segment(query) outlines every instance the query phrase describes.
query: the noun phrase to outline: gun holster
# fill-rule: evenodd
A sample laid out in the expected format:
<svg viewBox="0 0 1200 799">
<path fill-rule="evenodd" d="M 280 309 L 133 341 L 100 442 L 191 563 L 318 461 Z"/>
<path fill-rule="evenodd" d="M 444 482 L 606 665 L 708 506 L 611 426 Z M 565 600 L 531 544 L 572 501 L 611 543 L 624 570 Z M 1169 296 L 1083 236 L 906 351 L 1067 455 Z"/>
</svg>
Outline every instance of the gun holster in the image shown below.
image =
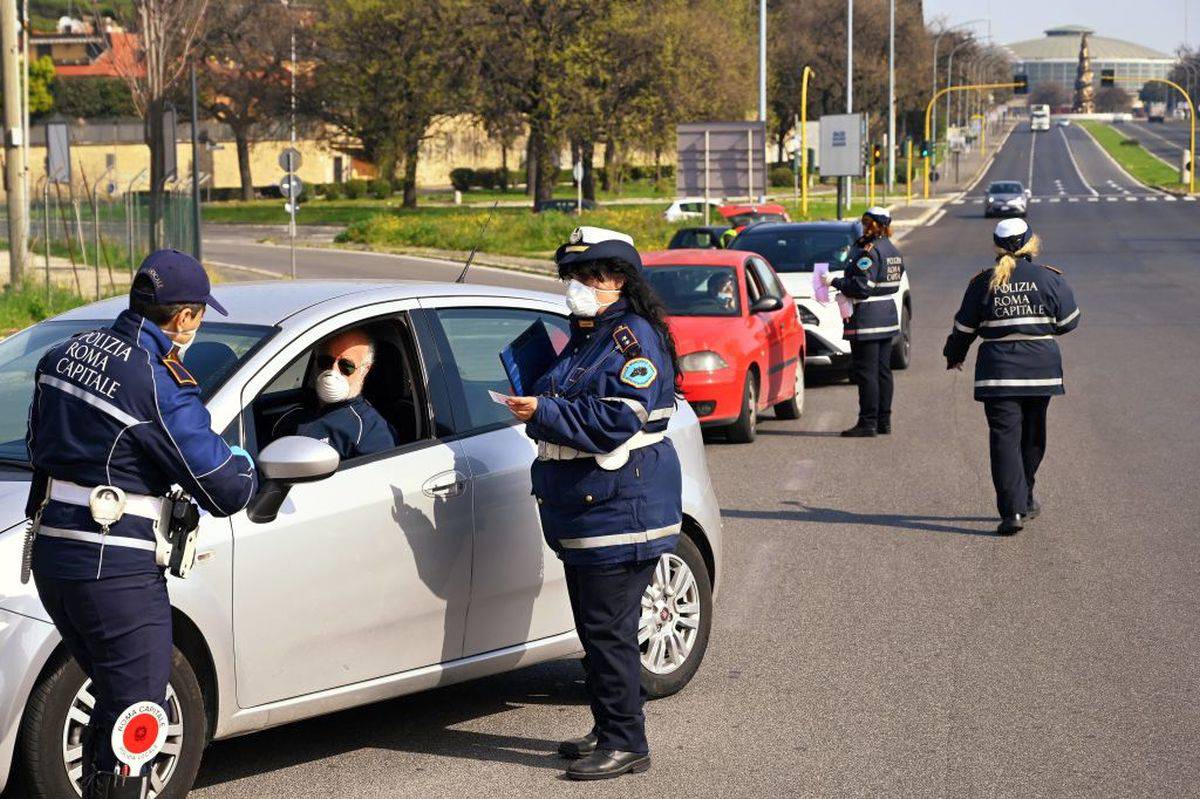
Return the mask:
<svg viewBox="0 0 1200 799">
<path fill-rule="evenodd" d="M 176 491 L 163 498 L 163 507 L 159 522 L 155 526 L 156 548 L 156 564 L 166 568 L 171 574 L 182 579 L 187 578 L 196 560 L 196 541 L 199 522 L 199 508 L 186 494 Z"/>
</svg>

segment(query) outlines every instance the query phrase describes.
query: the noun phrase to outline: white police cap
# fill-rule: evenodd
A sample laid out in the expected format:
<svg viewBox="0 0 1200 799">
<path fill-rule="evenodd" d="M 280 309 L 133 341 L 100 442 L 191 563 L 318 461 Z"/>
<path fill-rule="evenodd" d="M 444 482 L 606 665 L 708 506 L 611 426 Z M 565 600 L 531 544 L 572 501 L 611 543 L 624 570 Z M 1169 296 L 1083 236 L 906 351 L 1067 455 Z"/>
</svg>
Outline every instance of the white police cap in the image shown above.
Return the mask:
<svg viewBox="0 0 1200 799">
<path fill-rule="evenodd" d="M 1015 252 L 1025 245 L 1032 236 L 1032 232 L 1025 220 L 1018 218 L 1008 218 L 998 223 L 994 231 L 993 238 L 996 245 L 1010 252 Z"/>
<path fill-rule="evenodd" d="M 609 259 L 621 260 L 633 266 L 638 273 L 644 268 L 631 236 L 615 231 L 592 226 L 579 226 L 571 233 L 568 242 L 559 247 L 555 255 L 555 261 L 559 268 L 560 277 L 570 275 L 572 268 L 587 262 Z"/>
<path fill-rule="evenodd" d="M 869 217 L 884 225 L 889 225 L 891 222 L 890 214 L 885 207 L 877 206 L 872 206 L 863 213 L 863 217 Z"/>
<path fill-rule="evenodd" d="M 583 244 L 588 245 L 598 244 L 607 241 L 621 241 L 633 246 L 634 242 L 631 236 L 613 230 L 592 226 L 579 226 L 570 234 L 569 243 L 573 245 Z"/>
</svg>

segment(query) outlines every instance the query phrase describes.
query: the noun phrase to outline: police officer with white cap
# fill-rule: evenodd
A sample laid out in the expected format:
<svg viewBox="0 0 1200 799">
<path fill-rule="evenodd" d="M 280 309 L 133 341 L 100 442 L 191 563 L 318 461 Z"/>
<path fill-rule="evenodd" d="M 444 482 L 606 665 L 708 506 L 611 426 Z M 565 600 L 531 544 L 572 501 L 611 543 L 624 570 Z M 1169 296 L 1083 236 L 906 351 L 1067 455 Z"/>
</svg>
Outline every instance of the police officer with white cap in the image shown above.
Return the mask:
<svg viewBox="0 0 1200 799">
<path fill-rule="evenodd" d="M 842 432 L 844 437 L 870 437 L 891 432 L 891 409 L 893 394 L 893 379 L 890 364 L 893 340 L 900 330 L 900 320 L 895 300 L 904 272 L 903 258 L 891 240 L 891 218 L 886 209 L 876 206 L 868 209 L 862 216 L 863 233 L 851 248 L 843 275 L 839 277 L 826 277 L 826 282 L 854 302 L 853 314 L 844 321 L 843 335 L 851 344 L 850 378 L 858 387 L 859 405 L 858 420 L 853 427 Z"/>
<path fill-rule="evenodd" d="M 1040 249 L 1040 241 L 1023 219 L 1009 219 L 998 223 L 993 236 L 997 254 L 995 265 L 980 272 L 970 281 L 944 349 L 948 367 L 961 369 L 972 341 L 978 336 L 982 341 L 975 365 L 974 398 L 983 402 L 989 426 L 991 468 L 1001 520 L 998 533 L 1012 536 L 1042 510 L 1033 493 L 1037 469 L 1045 453 L 1047 409 L 1051 396 L 1065 394 L 1061 356 L 1056 337 L 1069 332 L 1079 324 L 1080 312 L 1070 288 L 1058 269 L 1033 262 Z"/>
</svg>

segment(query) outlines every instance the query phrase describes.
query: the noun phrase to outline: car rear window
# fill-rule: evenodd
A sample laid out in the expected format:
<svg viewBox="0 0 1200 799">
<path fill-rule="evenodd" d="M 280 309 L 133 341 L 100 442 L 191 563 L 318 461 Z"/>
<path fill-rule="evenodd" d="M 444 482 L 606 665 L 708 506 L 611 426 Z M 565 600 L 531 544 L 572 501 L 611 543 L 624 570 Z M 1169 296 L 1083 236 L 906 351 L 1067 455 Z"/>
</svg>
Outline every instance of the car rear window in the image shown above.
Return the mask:
<svg viewBox="0 0 1200 799">
<path fill-rule="evenodd" d="M 999 182 L 990 184 L 989 189 L 989 193 L 1006 193 L 1017 194 L 1023 191 L 1021 184 L 1014 182 Z"/>
<path fill-rule="evenodd" d="M 855 239 L 851 230 L 769 230 L 749 231 L 738 237 L 732 244 L 733 249 L 755 252 L 764 257 L 778 273 L 812 272 L 816 263 L 825 262 L 835 269 L 841 268 Z"/>
<path fill-rule="evenodd" d="M 671 316 L 739 316 L 741 311 L 735 270 L 729 267 L 711 266 L 657 266 L 646 270 L 647 278 L 666 306 Z"/>
</svg>

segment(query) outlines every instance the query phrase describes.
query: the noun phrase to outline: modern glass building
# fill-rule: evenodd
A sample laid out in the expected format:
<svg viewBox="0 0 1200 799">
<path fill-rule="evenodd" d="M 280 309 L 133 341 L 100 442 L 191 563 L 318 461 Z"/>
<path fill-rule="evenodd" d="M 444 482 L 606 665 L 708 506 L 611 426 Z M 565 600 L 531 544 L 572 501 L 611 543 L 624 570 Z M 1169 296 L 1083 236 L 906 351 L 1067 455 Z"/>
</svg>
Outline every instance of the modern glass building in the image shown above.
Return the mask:
<svg viewBox="0 0 1200 799">
<path fill-rule="evenodd" d="M 1098 90 L 1103 69 L 1114 69 L 1117 85 L 1136 95 L 1148 77 L 1166 78 L 1177 61 L 1175 57 L 1135 43 L 1095 35 L 1093 30 L 1084 26 L 1069 25 L 1045 30 L 1046 37 L 1004 45 L 1013 60 L 1016 73 L 1027 74 L 1031 88 L 1042 82 L 1055 82 L 1073 91 L 1081 37 L 1088 33 L 1089 54 L 1095 82 Z"/>
</svg>

